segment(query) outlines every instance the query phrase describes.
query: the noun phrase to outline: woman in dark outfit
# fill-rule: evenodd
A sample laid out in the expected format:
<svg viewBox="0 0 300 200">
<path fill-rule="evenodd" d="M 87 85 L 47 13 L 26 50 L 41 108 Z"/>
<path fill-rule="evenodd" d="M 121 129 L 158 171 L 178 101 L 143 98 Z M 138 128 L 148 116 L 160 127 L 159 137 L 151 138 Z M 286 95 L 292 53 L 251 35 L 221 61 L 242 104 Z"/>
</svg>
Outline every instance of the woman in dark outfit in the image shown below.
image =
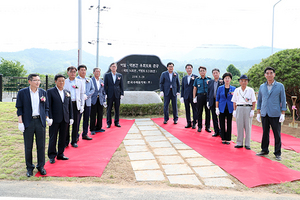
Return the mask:
<svg viewBox="0 0 300 200">
<path fill-rule="evenodd" d="M 222 143 L 225 144 L 230 144 L 231 138 L 232 126 L 232 122 L 233 102 L 231 101 L 233 94 L 234 90 L 236 89 L 235 87 L 230 85 L 230 81 L 232 80 L 232 74 L 229 72 L 225 72 L 222 77 L 224 82 L 224 85 L 220 86 L 217 91 L 216 100 L 216 114 L 221 116 L 219 116 L 219 117 L 221 132 Z M 225 124 L 225 120 L 227 117 L 227 124 Z"/>
</svg>

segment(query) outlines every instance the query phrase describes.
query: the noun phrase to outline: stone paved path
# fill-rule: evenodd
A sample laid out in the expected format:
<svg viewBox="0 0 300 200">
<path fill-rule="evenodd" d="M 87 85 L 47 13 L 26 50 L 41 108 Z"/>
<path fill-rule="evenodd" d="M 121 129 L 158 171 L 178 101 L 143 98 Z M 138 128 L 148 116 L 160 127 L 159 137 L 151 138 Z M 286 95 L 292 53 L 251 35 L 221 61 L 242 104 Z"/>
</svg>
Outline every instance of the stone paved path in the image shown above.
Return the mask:
<svg viewBox="0 0 300 200">
<path fill-rule="evenodd" d="M 219 167 L 211 162 L 176 138 L 171 134 L 156 124 L 149 118 L 142 119 L 136 119 L 135 122 L 129 131 L 123 142 L 128 153 L 135 176 L 137 181 L 168 181 L 172 184 L 205 185 L 219 187 L 234 187 L 235 185 L 229 178 L 227 174 Z"/>
</svg>

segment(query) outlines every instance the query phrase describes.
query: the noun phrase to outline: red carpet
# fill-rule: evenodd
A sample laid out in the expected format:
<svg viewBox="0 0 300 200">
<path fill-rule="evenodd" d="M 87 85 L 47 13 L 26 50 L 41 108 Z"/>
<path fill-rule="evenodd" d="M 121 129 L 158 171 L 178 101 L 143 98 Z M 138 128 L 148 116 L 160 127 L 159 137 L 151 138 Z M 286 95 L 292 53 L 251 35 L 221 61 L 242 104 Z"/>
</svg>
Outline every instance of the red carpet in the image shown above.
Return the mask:
<svg viewBox="0 0 300 200">
<path fill-rule="evenodd" d="M 296 138 L 287 134 L 281 133 L 282 148 L 284 149 L 291 150 L 296 151 L 294 152 L 300 153 L 300 139 L 298 138 Z M 263 128 L 255 125 L 252 125 L 251 138 L 251 140 L 261 143 L 263 130 L 261 129 Z M 232 132 L 234 135 L 238 135 L 237 134 L 236 122 L 234 120 L 232 123 Z M 274 146 L 274 136 L 272 130 L 270 130 L 270 145 Z M 270 148 L 269 150 L 272 151 L 274 150 Z M 297 131 L 297 129 L 294 130 Z"/>
<path fill-rule="evenodd" d="M 102 174 L 106 166 L 109 162 L 112 156 L 121 143 L 134 122 L 134 120 L 130 120 L 120 119 L 121 128 L 116 127 L 112 124 L 111 128 L 107 129 L 102 133 L 96 133 L 96 135 L 89 136 L 94 139 L 89 141 L 85 140 L 82 140 L 80 135 L 80 140 L 78 143 L 79 148 L 74 148 L 70 145 L 66 148 L 64 154 L 70 159 L 66 161 L 58 160 L 53 164 L 50 164 L 49 161 L 46 162 L 45 167 L 47 174 L 46 176 L 68 177 L 77 177 L 90 176 L 101 177 Z M 106 125 L 106 119 L 103 120 L 103 125 Z M 39 172 L 35 175 L 38 177 L 41 176 Z M 48 160 L 48 157 L 45 158 Z"/>
<path fill-rule="evenodd" d="M 253 187 L 268 184 L 273 184 L 297 180 L 300 180 L 300 172 L 288 168 L 282 164 L 264 157 L 256 156 L 254 151 L 248 150 L 244 148 L 238 149 L 234 148 L 234 144 L 233 142 L 229 145 L 225 145 L 221 143 L 220 137 L 211 137 L 211 134 L 202 129 L 202 132 L 198 133 L 196 129 L 187 129 L 183 127 L 186 125 L 186 119 L 180 118 L 177 125 L 174 125 L 171 119 L 167 125 L 163 124 L 163 118 L 154 118 L 153 121 L 160 126 L 169 132 L 184 143 L 215 164 L 219 166 L 228 173 L 235 177 L 248 187 Z"/>
</svg>

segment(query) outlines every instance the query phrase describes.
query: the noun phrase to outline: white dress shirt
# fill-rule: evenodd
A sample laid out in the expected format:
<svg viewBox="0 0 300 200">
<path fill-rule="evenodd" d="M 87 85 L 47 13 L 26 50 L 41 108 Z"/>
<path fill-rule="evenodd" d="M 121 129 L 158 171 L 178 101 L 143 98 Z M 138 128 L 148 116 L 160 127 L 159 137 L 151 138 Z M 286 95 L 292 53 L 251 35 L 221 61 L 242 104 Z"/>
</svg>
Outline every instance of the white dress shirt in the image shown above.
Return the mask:
<svg viewBox="0 0 300 200">
<path fill-rule="evenodd" d="M 36 116 L 40 115 L 40 111 L 39 107 L 40 101 L 39 94 L 39 90 L 38 88 L 36 92 L 34 92 L 32 91 L 30 87 L 29 86 L 30 90 L 31 103 L 32 109 L 32 116 Z"/>
<path fill-rule="evenodd" d="M 96 77 L 95 79 L 97 88 L 98 91 L 100 88 L 100 77 L 98 81 Z"/>
<path fill-rule="evenodd" d="M 113 81 L 115 84 L 116 80 L 116 73 L 115 76 L 112 72 L 111 74 L 112 74 Z"/>
<path fill-rule="evenodd" d="M 231 101 L 236 103 L 236 105 L 240 105 L 247 104 L 252 105 L 252 102 L 256 102 L 256 98 L 255 93 L 253 89 L 249 87 L 246 87 L 244 91 L 240 88 L 242 87 L 239 87 L 235 89 L 233 96 Z"/>
<path fill-rule="evenodd" d="M 187 78 L 188 84 L 190 84 L 190 81 L 192 74 L 188 75 Z"/>
<path fill-rule="evenodd" d="M 60 88 L 56 87 L 58 91 L 61 98 L 62 102 L 64 102 L 64 91 L 63 90 L 59 90 L 59 89 Z"/>
<path fill-rule="evenodd" d="M 172 82 L 173 73 L 169 73 L 170 82 Z M 172 84 L 170 84 L 170 88 L 172 88 Z"/>
</svg>

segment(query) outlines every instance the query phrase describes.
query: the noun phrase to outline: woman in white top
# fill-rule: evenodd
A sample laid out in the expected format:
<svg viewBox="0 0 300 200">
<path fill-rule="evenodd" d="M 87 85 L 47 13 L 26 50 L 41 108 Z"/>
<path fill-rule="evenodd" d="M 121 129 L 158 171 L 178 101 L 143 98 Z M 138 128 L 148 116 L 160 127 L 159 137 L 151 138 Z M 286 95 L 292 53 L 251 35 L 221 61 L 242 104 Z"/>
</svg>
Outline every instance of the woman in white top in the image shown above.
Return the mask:
<svg viewBox="0 0 300 200">
<path fill-rule="evenodd" d="M 237 118 L 236 119 L 237 129 L 237 140 L 235 148 L 242 148 L 243 146 L 244 134 L 244 129 L 245 131 L 245 149 L 250 150 L 251 131 L 252 123 L 256 101 L 255 93 L 253 89 L 247 86 L 249 80 L 247 76 L 246 75 L 242 75 L 239 80 L 239 82 L 241 86 L 235 89 L 232 99 L 234 109 L 233 113 L 233 117 Z"/>
</svg>

